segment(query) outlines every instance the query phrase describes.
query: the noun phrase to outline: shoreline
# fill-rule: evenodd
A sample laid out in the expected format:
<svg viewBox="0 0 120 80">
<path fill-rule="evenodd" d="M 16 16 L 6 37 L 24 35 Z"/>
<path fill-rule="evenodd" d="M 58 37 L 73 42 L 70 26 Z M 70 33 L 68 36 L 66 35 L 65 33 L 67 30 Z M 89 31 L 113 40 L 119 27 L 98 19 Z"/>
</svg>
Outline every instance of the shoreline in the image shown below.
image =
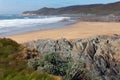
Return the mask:
<svg viewBox="0 0 120 80">
<path fill-rule="evenodd" d="M 76 23 L 63 28 L 56 29 L 40 30 L 28 32 L 24 33 L 11 36 L 7 36 L 6 38 L 10 38 L 18 42 L 18 43 L 22 43 L 29 42 L 34 40 L 43 39 L 58 39 L 62 38 L 71 39 L 86 38 L 93 37 L 91 36 L 103 35 L 107 35 L 120 34 L 120 23 L 116 22 L 82 22 L 84 21 L 80 22 L 80 21 Z"/>
</svg>

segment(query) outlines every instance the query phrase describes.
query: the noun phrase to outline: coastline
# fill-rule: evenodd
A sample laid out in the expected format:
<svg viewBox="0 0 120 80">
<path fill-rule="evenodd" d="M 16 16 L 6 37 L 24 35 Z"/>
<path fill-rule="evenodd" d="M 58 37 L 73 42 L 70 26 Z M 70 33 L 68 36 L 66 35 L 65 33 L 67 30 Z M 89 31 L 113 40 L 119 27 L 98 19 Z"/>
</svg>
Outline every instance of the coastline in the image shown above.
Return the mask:
<svg viewBox="0 0 120 80">
<path fill-rule="evenodd" d="M 55 29 L 41 30 L 29 32 L 21 34 L 19 34 L 11 36 L 7 36 L 6 38 L 10 38 L 18 42 L 19 43 L 23 43 L 35 40 L 42 39 L 49 39 L 47 38 L 54 39 L 58 39 L 62 38 L 71 39 L 86 38 L 93 37 L 91 36 L 103 35 L 107 35 L 120 34 L 120 23 L 116 22 L 80 22 L 80 21 L 76 23 L 63 28 Z"/>
</svg>

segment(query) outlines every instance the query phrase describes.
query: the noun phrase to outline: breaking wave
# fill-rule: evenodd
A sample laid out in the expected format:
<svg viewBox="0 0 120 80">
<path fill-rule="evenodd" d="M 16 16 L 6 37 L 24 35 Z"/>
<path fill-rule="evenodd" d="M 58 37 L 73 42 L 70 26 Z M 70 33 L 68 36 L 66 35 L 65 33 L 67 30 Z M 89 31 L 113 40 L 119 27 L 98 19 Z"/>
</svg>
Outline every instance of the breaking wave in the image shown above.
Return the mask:
<svg viewBox="0 0 120 80">
<path fill-rule="evenodd" d="M 13 27 L 22 27 L 34 25 L 39 25 L 46 24 L 59 22 L 65 20 L 70 20 L 70 17 L 51 17 L 47 18 L 48 17 L 44 18 L 40 18 L 32 19 L 28 18 L 20 19 L 12 19 L 4 20 L 0 20 L 0 28 Z"/>
</svg>

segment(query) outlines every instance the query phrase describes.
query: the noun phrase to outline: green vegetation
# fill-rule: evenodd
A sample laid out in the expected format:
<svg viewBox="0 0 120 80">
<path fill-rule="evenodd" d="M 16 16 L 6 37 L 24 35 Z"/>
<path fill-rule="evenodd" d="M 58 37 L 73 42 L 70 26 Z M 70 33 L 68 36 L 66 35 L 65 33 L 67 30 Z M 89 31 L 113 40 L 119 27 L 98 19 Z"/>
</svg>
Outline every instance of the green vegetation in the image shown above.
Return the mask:
<svg viewBox="0 0 120 80">
<path fill-rule="evenodd" d="M 46 54 L 43 56 L 42 56 L 39 58 L 30 59 L 29 63 L 28 61 L 28 66 L 34 68 L 36 70 L 42 71 L 45 72 L 56 75 L 61 76 L 65 76 L 67 68 L 69 67 L 69 63 L 70 59 L 65 57 L 61 57 L 59 53 L 49 53 L 51 54 Z"/>
<path fill-rule="evenodd" d="M 38 71 L 47 72 L 47 73 L 59 76 L 62 76 L 63 80 L 94 80 L 90 77 L 90 73 L 89 71 L 85 69 L 83 63 L 79 60 L 80 61 L 75 61 L 71 58 L 73 57 L 65 56 L 63 54 L 59 53 L 49 53 L 47 54 L 46 54 L 42 56 L 39 58 L 35 58 L 31 59 L 28 61 L 28 65 L 29 67 L 34 69 Z"/>
<path fill-rule="evenodd" d="M 14 41 L 10 39 L 5 38 L 1 38 L 3 39 L 0 39 L 0 80 L 61 80 L 61 78 L 57 76 L 62 76 L 62 79 L 65 80 L 95 80 L 90 77 L 90 72 L 84 68 L 84 64 L 80 61 L 82 60 L 74 61 L 74 59 L 69 55 L 67 56 L 66 54 L 58 53 L 48 53 L 41 55 L 42 56 L 32 58 L 27 60 L 25 57 L 27 54 L 27 50 L 21 45 Z M 55 75 L 57 75 L 56 76 L 52 76 Z"/>
<path fill-rule="evenodd" d="M 4 77 L 0 76 L 0 80 L 56 80 L 54 77 L 49 75 L 45 73 L 34 73 L 27 75 L 26 76 L 24 72 L 20 72 L 17 74 L 9 74 L 8 76 Z"/>
<path fill-rule="evenodd" d="M 9 39 L 3 38 L 4 39 L 0 39 L 0 57 L 6 57 L 10 55 L 8 54 L 14 53 L 18 51 L 20 45 L 16 43 L 16 42 Z"/>
<path fill-rule="evenodd" d="M 26 49 L 21 45 L 14 41 L 10 39 L 5 38 L 1 38 L 0 41 L 0 80 L 56 80 L 56 77 L 50 75 L 46 73 L 37 72 L 28 68 L 27 67 L 27 60 L 23 58 L 24 54 L 26 54 L 24 50 Z"/>
</svg>

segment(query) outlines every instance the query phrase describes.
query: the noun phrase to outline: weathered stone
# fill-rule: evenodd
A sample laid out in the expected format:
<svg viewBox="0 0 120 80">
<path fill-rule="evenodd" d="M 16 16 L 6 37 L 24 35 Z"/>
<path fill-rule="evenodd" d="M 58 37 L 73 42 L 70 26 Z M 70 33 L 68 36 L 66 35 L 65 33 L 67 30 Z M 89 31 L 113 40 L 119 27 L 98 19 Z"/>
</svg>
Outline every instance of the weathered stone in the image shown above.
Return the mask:
<svg viewBox="0 0 120 80">
<path fill-rule="evenodd" d="M 62 54 L 60 55 L 67 56 L 71 56 L 74 60 L 76 63 L 78 60 L 82 60 L 85 65 L 86 69 L 88 69 L 91 73 L 92 76 L 96 76 L 101 80 L 120 80 L 120 36 L 118 35 L 115 35 L 111 36 L 97 36 L 92 38 L 86 39 L 80 39 L 72 41 L 69 41 L 65 39 L 54 40 L 46 39 L 48 40 L 43 40 L 33 41 L 25 44 L 26 47 L 29 48 L 33 48 L 40 53 L 44 54 L 46 53 L 53 52 L 57 52 Z"/>
</svg>

